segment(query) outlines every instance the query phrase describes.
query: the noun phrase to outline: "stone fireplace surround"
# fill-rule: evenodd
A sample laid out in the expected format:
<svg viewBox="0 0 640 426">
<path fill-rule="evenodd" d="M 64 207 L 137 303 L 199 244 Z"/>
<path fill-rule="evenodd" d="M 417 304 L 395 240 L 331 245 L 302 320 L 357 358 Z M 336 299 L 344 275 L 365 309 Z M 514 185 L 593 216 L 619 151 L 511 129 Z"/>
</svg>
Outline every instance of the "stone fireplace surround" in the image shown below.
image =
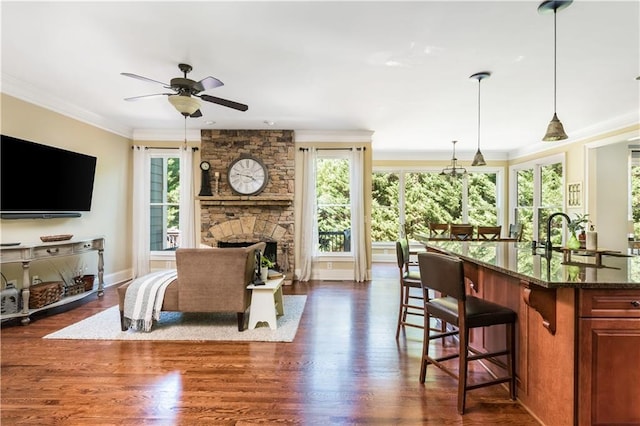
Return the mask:
<svg viewBox="0 0 640 426">
<path fill-rule="evenodd" d="M 201 130 L 201 160 L 207 160 L 211 165 L 209 173 L 212 178 L 215 172 L 219 172 L 218 193 L 215 193 L 215 181 L 211 179 L 212 196 L 196 197 L 200 202 L 200 226 L 202 243 L 215 247 L 221 242 L 234 243 L 243 243 L 263 241 L 277 243 L 277 260 L 280 267 L 285 268 L 286 282 L 290 283 L 293 279 L 294 263 L 294 234 L 295 230 L 293 201 L 295 168 L 293 130 Z M 266 165 L 269 177 L 267 185 L 262 193 L 254 196 L 241 196 L 233 194 L 227 182 L 227 167 L 231 162 L 242 154 L 249 154 L 258 158 Z"/>
</svg>

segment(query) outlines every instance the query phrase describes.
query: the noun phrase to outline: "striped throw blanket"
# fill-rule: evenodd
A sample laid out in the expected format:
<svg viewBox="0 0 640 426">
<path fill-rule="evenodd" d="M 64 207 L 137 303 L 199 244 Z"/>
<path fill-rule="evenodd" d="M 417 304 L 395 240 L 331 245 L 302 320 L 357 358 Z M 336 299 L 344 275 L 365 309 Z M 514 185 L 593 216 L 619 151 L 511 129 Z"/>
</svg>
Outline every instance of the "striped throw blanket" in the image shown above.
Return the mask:
<svg viewBox="0 0 640 426">
<path fill-rule="evenodd" d="M 138 278 L 134 279 L 127 289 L 125 296 L 124 311 L 124 326 L 132 330 L 150 332 L 154 320 L 156 321 L 159 319 L 165 291 L 167 287 L 173 280 L 177 278 L 177 273 L 176 269 L 169 269 L 148 274 Z"/>
</svg>

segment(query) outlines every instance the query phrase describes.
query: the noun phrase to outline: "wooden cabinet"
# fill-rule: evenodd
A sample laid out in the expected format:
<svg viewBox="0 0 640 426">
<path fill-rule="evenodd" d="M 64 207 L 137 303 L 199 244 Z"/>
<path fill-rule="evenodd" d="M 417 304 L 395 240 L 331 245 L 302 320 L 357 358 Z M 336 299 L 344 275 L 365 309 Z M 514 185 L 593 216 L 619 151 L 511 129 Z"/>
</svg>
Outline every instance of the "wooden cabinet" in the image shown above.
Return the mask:
<svg viewBox="0 0 640 426">
<path fill-rule="evenodd" d="M 35 312 L 70 303 L 88 296 L 96 292 L 101 297 L 104 292 L 104 283 L 103 279 L 104 267 L 103 257 L 104 245 L 104 237 L 77 239 L 65 241 L 46 243 L 22 244 L 17 246 L 5 247 L 0 248 L 0 263 L 22 263 L 23 269 L 22 308 L 20 312 L 2 315 L 0 319 L 21 318 L 22 323 L 26 325 L 30 322 L 30 315 Z M 29 269 L 31 262 L 65 256 L 79 255 L 96 250 L 98 254 L 98 289 L 62 298 L 58 301 L 36 309 L 29 309 L 30 287 L 31 280 Z"/>
<path fill-rule="evenodd" d="M 589 425 L 640 424 L 640 290 L 595 290 L 581 289 L 579 295 L 579 324 L 578 365 L 578 425 Z"/>
</svg>

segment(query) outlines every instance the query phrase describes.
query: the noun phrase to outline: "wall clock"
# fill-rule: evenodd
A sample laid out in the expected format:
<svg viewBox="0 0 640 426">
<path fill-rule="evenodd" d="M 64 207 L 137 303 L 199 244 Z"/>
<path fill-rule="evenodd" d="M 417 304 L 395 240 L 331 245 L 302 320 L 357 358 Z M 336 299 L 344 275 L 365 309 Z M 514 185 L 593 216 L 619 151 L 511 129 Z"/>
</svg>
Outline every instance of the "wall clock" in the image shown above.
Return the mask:
<svg viewBox="0 0 640 426">
<path fill-rule="evenodd" d="M 234 192 L 240 195 L 254 195 L 263 191 L 267 184 L 268 180 L 268 175 L 266 166 L 257 158 L 249 156 L 242 156 L 232 161 L 229 166 L 227 176 L 229 185 Z"/>
</svg>

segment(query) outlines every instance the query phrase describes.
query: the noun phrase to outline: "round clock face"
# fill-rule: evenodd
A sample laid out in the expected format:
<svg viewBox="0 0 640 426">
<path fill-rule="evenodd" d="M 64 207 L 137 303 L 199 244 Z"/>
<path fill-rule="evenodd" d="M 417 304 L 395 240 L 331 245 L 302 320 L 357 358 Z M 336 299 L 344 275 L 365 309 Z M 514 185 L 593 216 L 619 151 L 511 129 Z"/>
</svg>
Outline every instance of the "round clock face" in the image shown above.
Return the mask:
<svg viewBox="0 0 640 426">
<path fill-rule="evenodd" d="M 210 169 L 210 163 L 207 161 L 202 161 L 200 164 L 200 169 L 206 171 Z"/>
<path fill-rule="evenodd" d="M 230 165 L 228 171 L 228 182 L 232 190 L 237 193 L 243 195 L 253 195 L 262 191 L 266 186 L 268 177 L 266 168 L 260 160 L 250 157 L 242 157 L 233 161 Z"/>
</svg>

